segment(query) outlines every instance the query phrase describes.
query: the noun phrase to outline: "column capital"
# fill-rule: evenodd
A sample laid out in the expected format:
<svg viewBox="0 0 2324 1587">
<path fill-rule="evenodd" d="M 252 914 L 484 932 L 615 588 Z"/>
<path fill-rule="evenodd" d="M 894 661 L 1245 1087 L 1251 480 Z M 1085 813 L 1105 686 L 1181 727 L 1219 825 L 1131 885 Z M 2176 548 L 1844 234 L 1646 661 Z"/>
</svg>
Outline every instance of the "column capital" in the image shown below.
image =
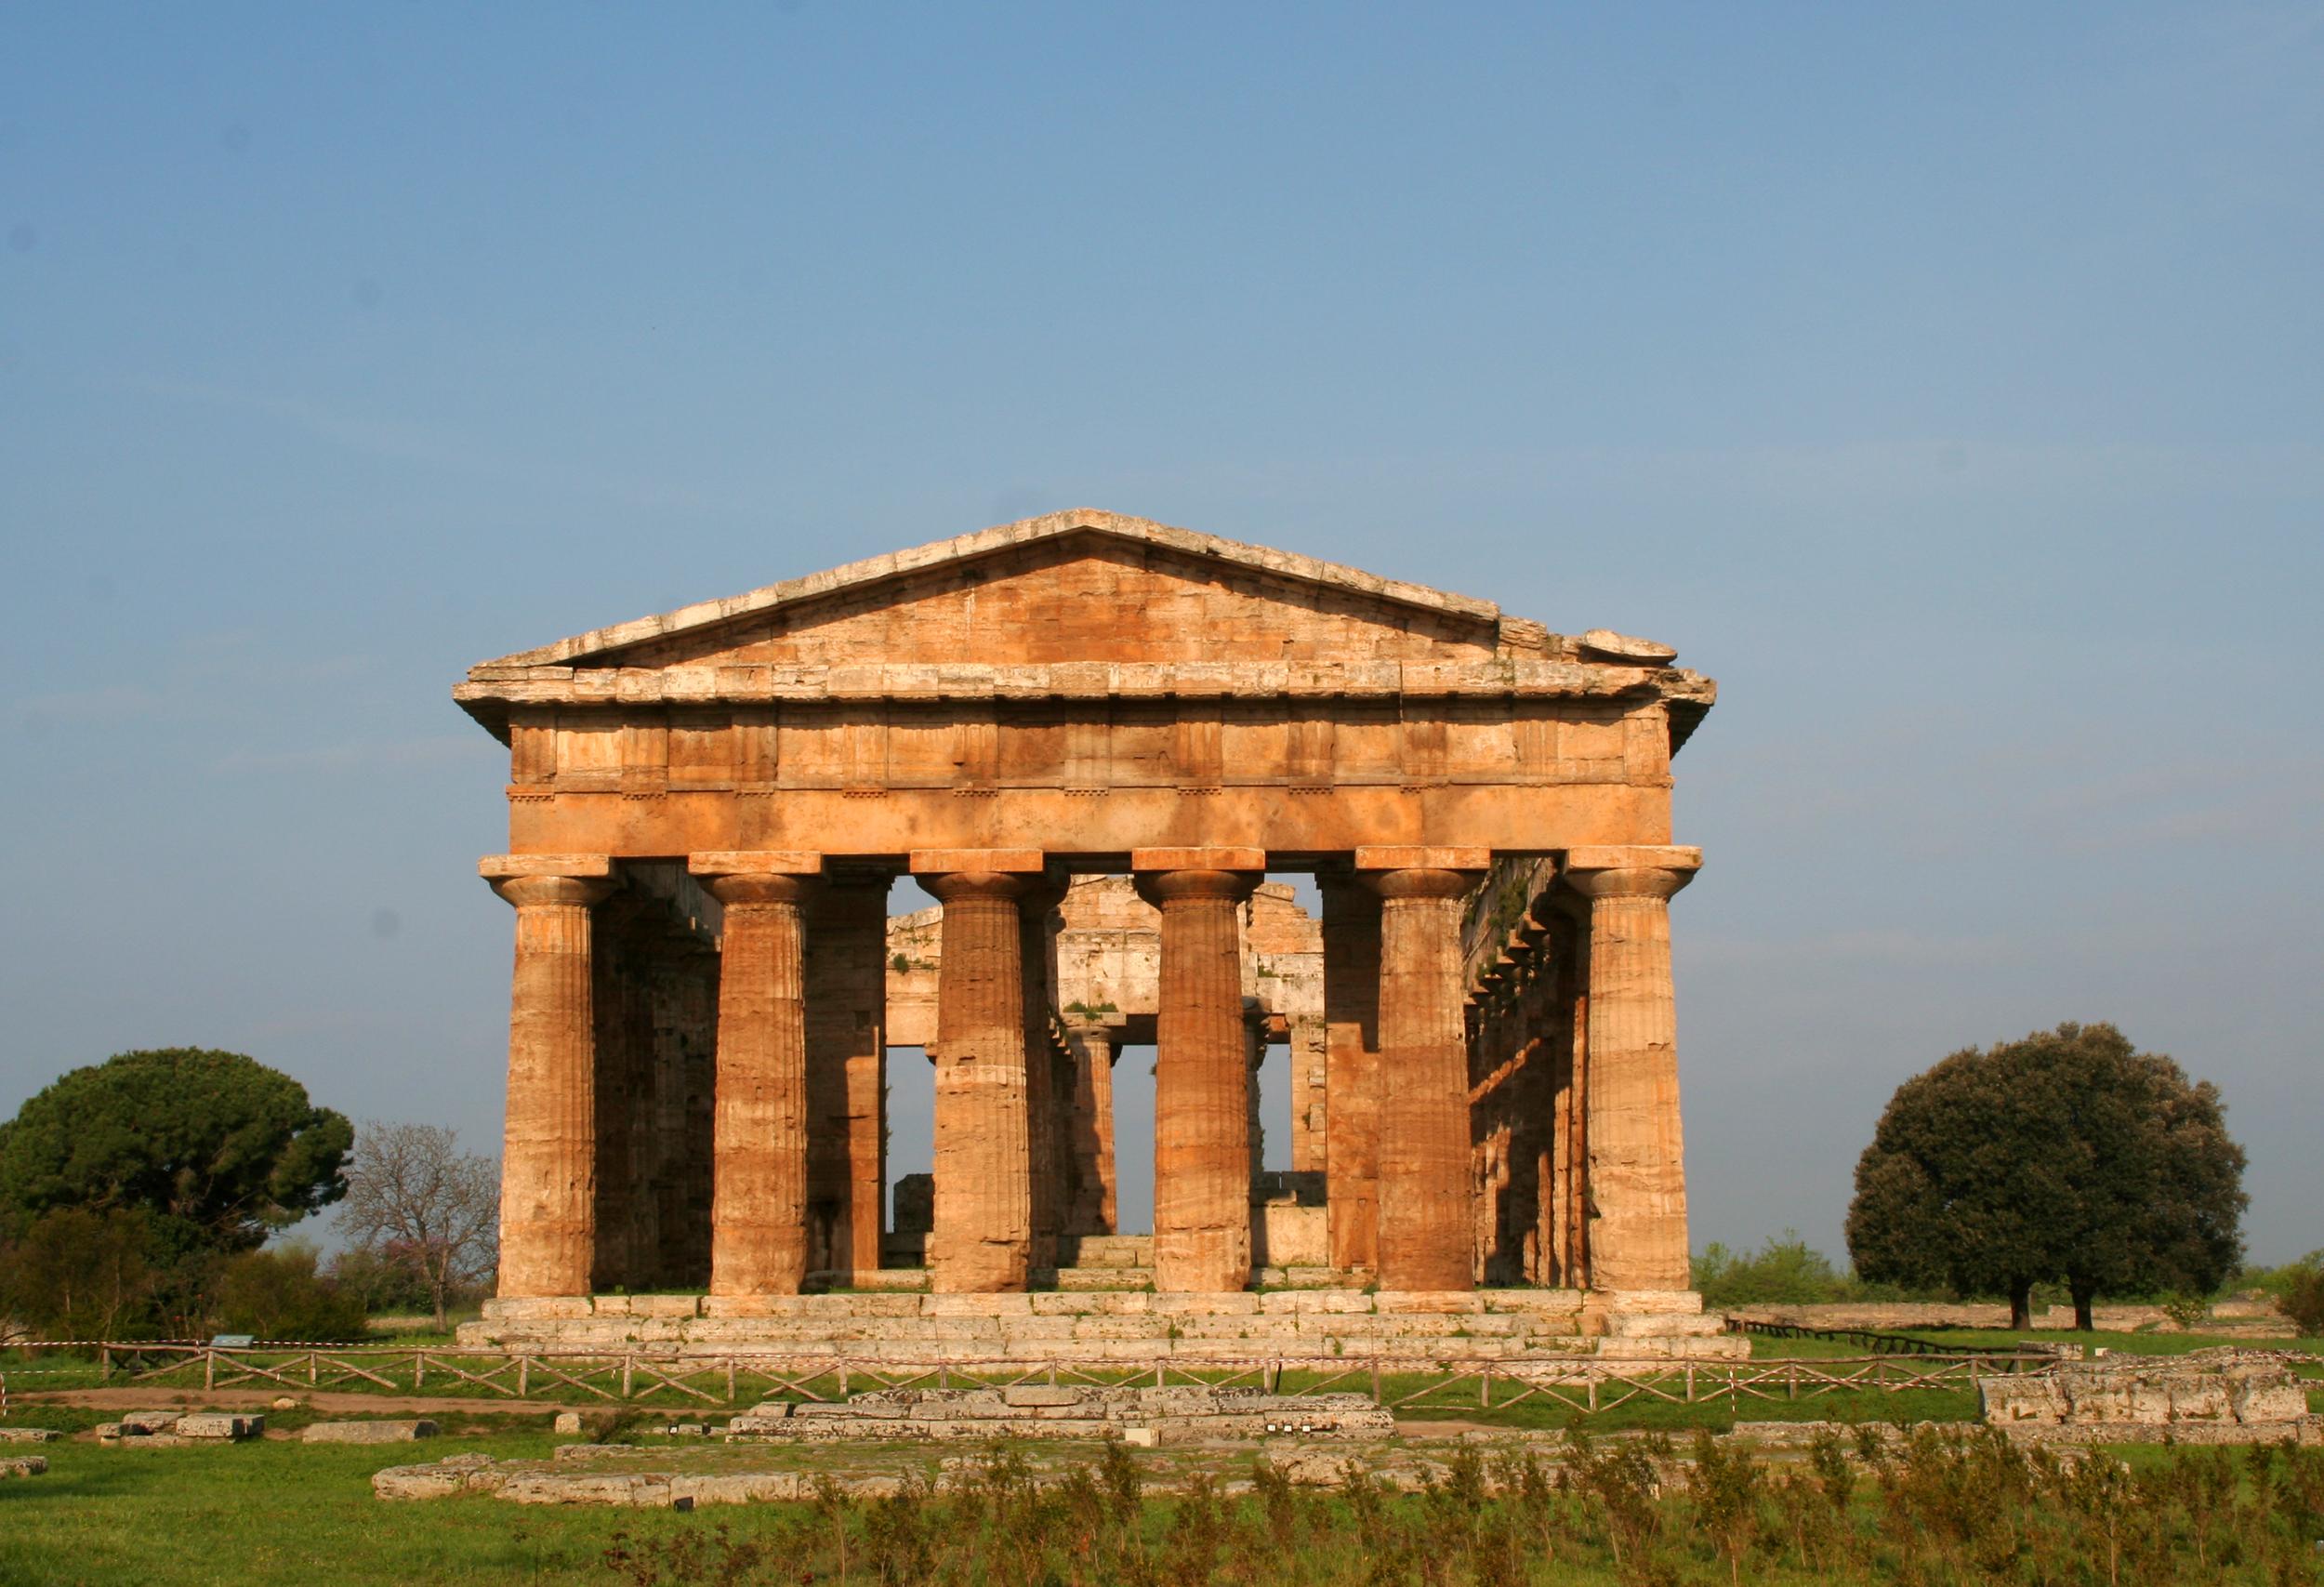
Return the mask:
<svg viewBox="0 0 2324 1587">
<path fill-rule="evenodd" d="M 755 905 L 799 905 L 819 888 L 822 879 L 814 875 L 780 871 L 758 872 L 712 872 L 703 877 L 705 889 L 727 907 Z"/>
<path fill-rule="evenodd" d="M 1588 898 L 1639 897 L 1669 898 L 1689 882 L 1701 863 L 1700 848 L 1671 846 L 1605 846 L 1570 850 L 1561 877 L 1569 886 Z"/>
<path fill-rule="evenodd" d="M 908 860 L 910 873 L 917 876 L 968 872 L 1006 874 L 1040 873 L 1046 868 L 1046 854 L 1038 848 L 1012 848 L 1005 849 L 952 849 L 910 851 Z"/>
<path fill-rule="evenodd" d="M 1022 899 L 1038 881 L 1037 875 L 976 868 L 916 873 L 922 887 L 946 905 L 962 899 L 997 899 L 1013 904 Z"/>
<path fill-rule="evenodd" d="M 1363 871 L 1361 881 L 1384 900 L 1422 899 L 1462 899 L 1476 887 L 1481 874 L 1473 870 L 1424 867 Z"/>
<path fill-rule="evenodd" d="M 1466 846 L 1362 846 L 1354 851 L 1354 868 L 1359 872 L 1420 869 L 1453 871 L 1484 871 L 1491 866 L 1492 854 L 1488 848 Z"/>
<path fill-rule="evenodd" d="M 825 871 L 825 856 L 818 853 L 799 851 L 700 852 L 688 855 L 688 873 L 699 878 L 711 879 L 734 876 L 819 876 Z"/>
<path fill-rule="evenodd" d="M 1156 847 L 1134 849 L 1130 854 L 1132 872 L 1162 872 L 1182 870 L 1245 871 L 1265 873 L 1266 851 L 1257 847 Z"/>
<path fill-rule="evenodd" d="M 483 856 L 479 862 L 479 873 L 500 897 L 517 906 L 546 905 L 590 906 L 609 896 L 619 884 L 613 877 L 610 856 L 600 854 L 504 855 Z"/>
<path fill-rule="evenodd" d="M 1167 868 L 1137 871 L 1132 881 L 1141 898 L 1158 908 L 1181 900 L 1215 900 L 1238 905 L 1250 896 L 1263 879 L 1263 870 L 1197 868 Z"/>
</svg>

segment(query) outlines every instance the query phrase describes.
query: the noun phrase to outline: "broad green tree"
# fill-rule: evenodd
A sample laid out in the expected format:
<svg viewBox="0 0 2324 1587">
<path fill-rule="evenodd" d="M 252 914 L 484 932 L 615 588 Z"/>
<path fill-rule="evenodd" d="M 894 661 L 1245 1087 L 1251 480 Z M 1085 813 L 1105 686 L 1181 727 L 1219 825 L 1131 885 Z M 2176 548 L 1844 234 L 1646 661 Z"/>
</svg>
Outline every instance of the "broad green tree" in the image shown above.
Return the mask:
<svg viewBox="0 0 2324 1587">
<path fill-rule="evenodd" d="M 2014 1329 L 2029 1326 L 2031 1287 L 2049 1281 L 2068 1285 L 2080 1328 L 2088 1329 L 2097 1294 L 2175 1289 L 2210 1293 L 2233 1271 L 2240 1251 L 2243 1153 L 2226 1133 L 2217 1088 L 2191 1081 L 2170 1057 L 2142 1053 L 2112 1025 L 2066 1025 L 2014 1042 L 1957 1052 L 1898 1088 L 1860 1160 L 1846 1231 L 1852 1258 L 1865 1279 L 2008 1296 Z"/>
<path fill-rule="evenodd" d="M 353 1137 L 346 1117 L 313 1104 L 299 1082 L 244 1055 L 193 1048 L 125 1052 L 102 1064 L 72 1071 L 26 1102 L 15 1119 L 0 1129 L 0 1223 L 19 1227 L 60 1208 L 144 1213 L 165 1250 L 233 1252 L 254 1249 L 272 1233 L 337 1200 L 346 1191 L 341 1169 Z"/>
</svg>

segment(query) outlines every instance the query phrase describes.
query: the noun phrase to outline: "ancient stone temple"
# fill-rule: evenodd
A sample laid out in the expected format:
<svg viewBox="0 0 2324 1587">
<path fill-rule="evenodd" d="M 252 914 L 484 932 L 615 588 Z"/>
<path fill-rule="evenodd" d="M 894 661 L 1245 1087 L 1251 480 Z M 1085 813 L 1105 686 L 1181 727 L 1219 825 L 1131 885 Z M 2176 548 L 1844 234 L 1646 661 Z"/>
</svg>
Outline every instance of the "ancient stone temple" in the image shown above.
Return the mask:
<svg viewBox="0 0 2324 1587">
<path fill-rule="evenodd" d="M 1690 1292 L 1668 909 L 1700 854 L 1670 843 L 1670 760 L 1715 694 L 1666 647 L 1599 629 L 1570 638 L 1474 600 L 1103 511 L 1034 519 L 576 637 L 474 667 L 455 698 L 510 749 L 508 850 L 481 870 L 516 912 L 499 1293 L 482 1329 L 491 1337 L 802 1340 L 848 1316 L 908 1352 L 915 1318 L 1247 1319 L 1215 1336 L 1248 1343 L 1272 1314 L 1466 1313 L 1509 1335 L 1708 1353 L 1725 1346 Z M 1126 1045 L 1155 1048 L 1155 1225 L 1149 1239 L 1116 1231 L 1111 1066 Z M 934 1065 L 934 1173 L 887 1197 L 885 1078 L 891 1050 L 916 1047 Z M 1270 1044 L 1292 1050 L 1291 1172 L 1261 1173 L 1255 1069 Z M 1042 1339 L 1151 1341 L 1080 1325 L 1009 1336 L 1020 1355 Z M 908 874 L 939 904 L 891 919 L 890 889 Z M 1277 1286 L 1338 1292 L 1340 1301 L 1277 1307 Z M 1314 911 L 1281 878 L 1313 877 Z"/>
</svg>

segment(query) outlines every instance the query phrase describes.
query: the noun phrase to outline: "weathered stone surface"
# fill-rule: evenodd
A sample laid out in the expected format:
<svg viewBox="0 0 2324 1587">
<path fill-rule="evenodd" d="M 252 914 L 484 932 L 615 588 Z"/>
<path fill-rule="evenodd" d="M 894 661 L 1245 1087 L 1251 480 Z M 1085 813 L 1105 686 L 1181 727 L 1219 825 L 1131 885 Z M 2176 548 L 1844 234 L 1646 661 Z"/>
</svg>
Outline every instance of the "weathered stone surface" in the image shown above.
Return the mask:
<svg viewBox="0 0 2324 1587">
<path fill-rule="evenodd" d="M 1700 857 L 1691 850 L 1578 851 L 1568 878 L 1590 902 L 1588 1171 L 1595 1214 L 1588 1233 L 1592 1286 L 1608 1290 L 1685 1290 L 1689 1271 L 1668 901 L 1689 879 Z"/>
<path fill-rule="evenodd" d="M 1161 985 L 1156 1014 L 1155 1280 L 1165 1292 L 1236 1290 L 1248 1284 L 1251 1273 L 1248 1091 L 1252 1082 L 1246 1047 L 1236 910 L 1260 878 L 1224 866 L 1142 873 L 1141 889 L 1161 912 Z"/>
<path fill-rule="evenodd" d="M 2237 1442 L 2285 1436 L 2314 1442 L 2324 1422 L 2308 1412 L 2305 1384 L 2272 1356 L 2225 1349 L 2174 1357 L 2116 1357 L 2102 1361 L 2064 1363 L 2038 1375 L 1994 1376 L 1979 1381 L 1980 1409 L 1985 1421 L 2015 1435 L 2047 1439 L 2170 1437 L 2183 1442 Z"/>
<path fill-rule="evenodd" d="M 45 1474 L 49 1466 L 45 1456 L 18 1456 L 0 1459 L 0 1479 L 14 1477 L 29 1477 Z"/>
<path fill-rule="evenodd" d="M 1697 856 L 1670 845 L 1670 758 L 1715 694 L 1665 646 L 1602 630 L 1571 640 L 1478 602 L 1112 514 L 1077 511 L 986 532 L 479 665 L 456 696 L 510 747 L 509 851 L 482 868 L 519 908 L 502 1288 L 574 1312 L 492 1313 L 468 1337 L 531 1331 L 560 1343 L 703 1348 L 765 1342 L 909 1351 L 1113 1359 L 1140 1342 L 1043 1326 L 1003 1327 L 1003 1315 L 797 1312 L 763 1305 L 815 1283 L 909 1291 L 921 1276 L 877 1264 L 918 1262 L 944 1296 L 1141 1282 L 1188 1294 L 1284 1282 L 1436 1291 L 1525 1279 L 1617 1296 L 1685 1289 L 1684 1184 L 1663 903 Z M 1159 1039 L 1159 1234 L 1150 1261 L 1074 1263 L 1066 1250 L 1113 1226 L 1109 1061 L 1122 1043 Z M 937 1062 L 937 1169 L 925 1235 L 901 1195 L 896 1236 L 878 1230 L 883 1051 L 918 1043 Z M 1326 884 L 1321 929 L 1279 885 L 1170 923 L 1114 876 L 1126 863 L 1154 882 L 1312 867 Z M 1249 1063 L 1275 1041 L 1292 1046 L 1291 1164 L 1328 1179 L 1329 1197 L 1252 1196 L 1263 1150 Z M 1704 1346 L 1693 1324 L 1634 1328 L 1613 1303 L 1493 1338 L 1510 1349 L 1591 1336 Z M 902 857 L 944 899 L 940 920 L 882 921 L 878 895 Z M 1459 892 L 1499 855 L 1539 885 L 1459 916 Z M 1186 1343 L 1257 1346 L 1263 1336 L 1206 1320 Z M 1539 906 L 1550 888 L 1586 900 L 1587 931 Z M 1377 1353 L 1420 1342 L 1376 1330 L 1329 1342 Z M 1391 882 L 1385 915 L 1348 879 L 1362 871 Z M 590 1283 L 640 1298 L 586 1302 Z M 706 1083 L 713 1037 L 725 1078 Z"/>
<path fill-rule="evenodd" d="M 577 1411 L 561 1411 L 553 1418 L 553 1432 L 561 1435 L 577 1435 L 583 1431 L 583 1416 Z"/>
<path fill-rule="evenodd" d="M 301 1441 L 309 1443 L 360 1444 L 408 1442 L 437 1436 L 438 1425 L 431 1419 L 372 1420 L 315 1422 L 301 1430 Z"/>
<path fill-rule="evenodd" d="M 18 1426 L 0 1426 L 0 1444 L 12 1443 L 41 1443 L 59 1440 L 63 1435 L 55 1430 Z"/>
<path fill-rule="evenodd" d="M 218 1441 L 239 1441 L 263 1435 L 266 1419 L 261 1415 L 251 1415 L 218 1413 L 190 1413 L 179 1416 L 170 1430 L 181 1438 Z"/>
<path fill-rule="evenodd" d="M 1027 1039 L 1018 898 L 1028 884 L 1021 875 L 999 869 L 971 869 L 925 876 L 923 883 L 944 902 L 944 974 L 941 993 L 935 1097 L 935 1201 L 930 1261 L 932 1286 L 949 1294 L 1023 1289 L 1032 1264 L 1031 1127 L 1026 1087 Z"/>
</svg>

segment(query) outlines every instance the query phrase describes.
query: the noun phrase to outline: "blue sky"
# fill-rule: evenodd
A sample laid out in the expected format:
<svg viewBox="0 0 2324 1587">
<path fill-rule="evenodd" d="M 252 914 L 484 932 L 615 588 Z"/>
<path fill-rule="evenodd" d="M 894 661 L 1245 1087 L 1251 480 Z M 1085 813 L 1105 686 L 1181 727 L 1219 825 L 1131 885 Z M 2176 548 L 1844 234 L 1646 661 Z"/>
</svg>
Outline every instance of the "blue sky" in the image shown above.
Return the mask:
<svg viewBox="0 0 2324 1587">
<path fill-rule="evenodd" d="M 136 1046 L 200 1042 L 253 1051 L 353 1116 L 443 1120 L 491 1146 L 501 1103 L 508 916 L 471 872 L 502 840 L 504 763 L 446 696 L 468 663 L 592 627 L 1061 506 L 1094 504 L 1487 597 L 1566 632 L 1602 625 L 1662 639 L 1723 682 L 1723 702 L 1678 760 L 1680 833 L 1708 862 L 1674 908 L 1696 1239 L 1743 1243 L 1790 1225 L 1836 1252 L 1853 1162 L 1893 1085 L 1956 1047 L 2102 1017 L 2222 1086 L 2251 1162 L 2252 1253 L 2277 1261 L 2322 1244 L 2323 767 L 2311 669 L 2324 527 L 2324 6 L 1822 7 L 16 7 L 0 47 L 0 1110 L 66 1068 Z"/>
</svg>

